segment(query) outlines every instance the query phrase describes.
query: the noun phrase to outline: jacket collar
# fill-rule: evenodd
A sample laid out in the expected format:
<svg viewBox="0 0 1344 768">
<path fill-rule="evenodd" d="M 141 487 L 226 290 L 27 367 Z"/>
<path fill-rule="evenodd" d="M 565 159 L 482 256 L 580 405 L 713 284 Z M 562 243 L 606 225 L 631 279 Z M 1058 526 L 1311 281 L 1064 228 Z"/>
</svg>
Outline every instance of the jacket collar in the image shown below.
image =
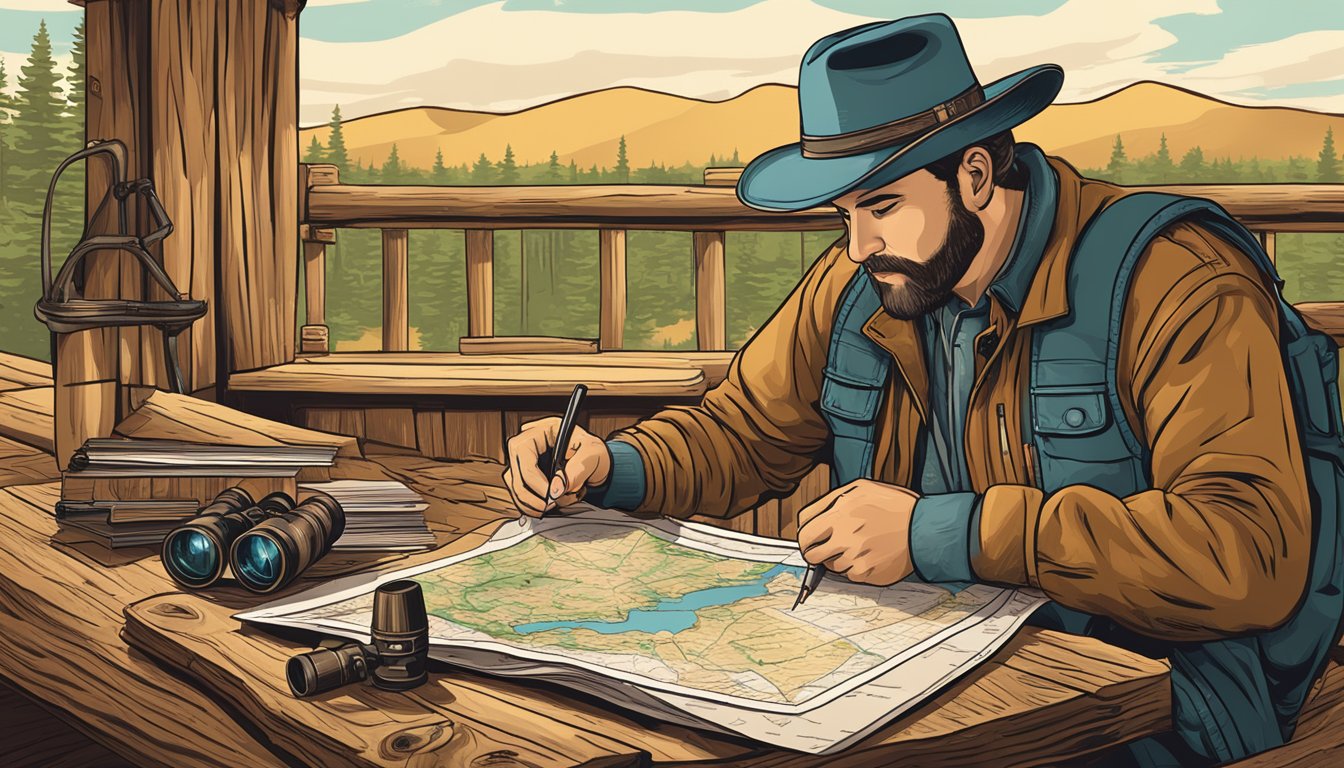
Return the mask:
<svg viewBox="0 0 1344 768">
<path fill-rule="evenodd" d="M 1039 322 L 1067 314 L 1067 255 L 1075 237 L 1060 232 L 1069 232 L 1076 218 L 1081 178 L 1066 163 L 1047 160 L 1039 148 L 1031 144 L 1019 144 L 1015 149 L 1029 177 L 1023 209 L 1009 262 L 988 290 L 994 298 L 990 314 L 990 328 L 1003 329 L 1007 323 L 1007 313 L 1018 314 L 1018 326 Z M 864 334 L 892 355 L 914 399 L 914 404 L 921 417 L 927 422 L 925 404 L 929 385 L 927 363 L 918 325 L 915 321 L 898 320 L 879 308 L 864 325 Z"/>
</svg>

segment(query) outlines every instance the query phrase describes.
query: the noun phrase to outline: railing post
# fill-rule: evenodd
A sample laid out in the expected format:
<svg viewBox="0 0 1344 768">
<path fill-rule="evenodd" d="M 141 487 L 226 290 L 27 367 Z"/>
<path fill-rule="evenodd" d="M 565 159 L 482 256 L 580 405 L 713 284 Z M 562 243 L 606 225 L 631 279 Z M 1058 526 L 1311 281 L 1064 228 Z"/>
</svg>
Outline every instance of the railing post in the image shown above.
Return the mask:
<svg viewBox="0 0 1344 768">
<path fill-rule="evenodd" d="M 382 231 L 383 255 L 383 296 L 382 345 L 383 351 L 407 351 L 409 344 L 408 282 L 408 229 L 388 229 Z"/>
<path fill-rule="evenodd" d="M 696 322 L 698 350 L 722 350 L 726 348 L 725 296 L 725 233 L 721 231 L 698 231 L 693 233 L 693 246 L 695 262 Z"/>
<path fill-rule="evenodd" d="M 466 243 L 466 281 L 468 312 L 468 336 L 483 337 L 493 336 L 493 325 L 494 231 L 486 229 L 469 229 L 465 231 Z"/>
<path fill-rule="evenodd" d="M 325 318 L 325 289 L 326 245 L 336 243 L 336 230 L 313 228 L 306 224 L 300 226 L 300 238 L 303 244 L 305 288 L 305 322 L 300 329 L 300 352 L 306 354 L 329 354 L 329 331 Z"/>
<path fill-rule="evenodd" d="M 627 309 L 626 246 L 626 230 L 600 229 L 599 235 L 600 311 L 599 334 L 599 350 L 620 350 L 623 346 L 623 335 Z"/>
<path fill-rule="evenodd" d="M 1273 231 L 1263 230 L 1258 233 L 1262 245 L 1271 262 L 1276 262 L 1276 233 Z"/>
</svg>

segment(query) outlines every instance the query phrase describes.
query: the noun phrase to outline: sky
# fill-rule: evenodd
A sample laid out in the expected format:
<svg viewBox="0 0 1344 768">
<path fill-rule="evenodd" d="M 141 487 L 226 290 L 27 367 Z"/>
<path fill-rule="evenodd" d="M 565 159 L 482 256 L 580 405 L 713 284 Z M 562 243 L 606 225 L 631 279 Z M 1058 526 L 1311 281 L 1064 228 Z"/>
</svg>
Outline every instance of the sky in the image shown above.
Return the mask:
<svg viewBox="0 0 1344 768">
<path fill-rule="evenodd" d="M 1344 5 L 1337 0 L 766 0 L 310 0 L 300 18 L 300 120 L 304 126 L 326 121 L 336 103 L 349 118 L 405 107 L 430 105 L 495 112 L 515 111 L 584 92 L 616 86 L 637 86 L 695 98 L 721 101 L 764 83 L 796 84 L 799 59 L 814 40 L 828 33 L 876 20 L 937 11 L 953 16 L 980 81 L 985 84 L 1035 64 L 1049 62 L 1064 66 L 1066 78 L 1059 102 L 1088 101 L 1144 79 L 1170 83 L 1238 104 L 1291 106 L 1344 114 Z M 59 63 L 66 64 L 80 10 L 64 0 L 0 0 L 0 56 L 6 60 L 11 92 L 40 20 L 48 22 Z"/>
</svg>

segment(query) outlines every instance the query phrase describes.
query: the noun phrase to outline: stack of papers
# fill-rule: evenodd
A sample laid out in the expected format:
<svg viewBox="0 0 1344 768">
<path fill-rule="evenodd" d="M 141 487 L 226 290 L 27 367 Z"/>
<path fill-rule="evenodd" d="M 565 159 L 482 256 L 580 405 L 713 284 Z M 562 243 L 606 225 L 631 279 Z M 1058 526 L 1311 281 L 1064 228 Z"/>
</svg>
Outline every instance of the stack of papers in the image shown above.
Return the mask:
<svg viewBox="0 0 1344 768">
<path fill-rule="evenodd" d="M 318 492 L 330 495 L 341 505 L 345 515 L 345 531 L 332 548 L 347 551 L 410 551 L 434 548 L 436 541 L 425 520 L 424 513 L 428 506 L 424 499 L 402 483 L 395 481 L 338 480 L 329 482 L 303 483 L 299 485 L 300 494 Z"/>
</svg>

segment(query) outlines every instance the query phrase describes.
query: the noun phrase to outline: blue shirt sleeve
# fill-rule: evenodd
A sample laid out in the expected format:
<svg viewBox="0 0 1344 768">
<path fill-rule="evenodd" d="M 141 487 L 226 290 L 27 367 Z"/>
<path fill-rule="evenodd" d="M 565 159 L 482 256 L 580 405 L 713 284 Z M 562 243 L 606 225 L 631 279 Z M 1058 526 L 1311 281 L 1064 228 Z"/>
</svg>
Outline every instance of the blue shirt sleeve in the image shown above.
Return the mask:
<svg viewBox="0 0 1344 768">
<path fill-rule="evenodd" d="M 971 566 L 972 548 L 978 549 L 978 527 L 981 498 L 977 493 L 965 492 L 928 495 L 920 498 L 915 505 L 911 520 L 909 544 L 912 563 L 918 577 L 925 582 L 968 582 L 975 581 Z"/>
<path fill-rule="evenodd" d="M 645 470 L 641 456 L 633 446 L 626 442 L 618 440 L 610 440 L 605 442 L 611 458 L 611 471 L 605 483 L 588 490 L 583 500 L 599 507 L 632 511 L 642 503 L 646 494 Z"/>
</svg>

